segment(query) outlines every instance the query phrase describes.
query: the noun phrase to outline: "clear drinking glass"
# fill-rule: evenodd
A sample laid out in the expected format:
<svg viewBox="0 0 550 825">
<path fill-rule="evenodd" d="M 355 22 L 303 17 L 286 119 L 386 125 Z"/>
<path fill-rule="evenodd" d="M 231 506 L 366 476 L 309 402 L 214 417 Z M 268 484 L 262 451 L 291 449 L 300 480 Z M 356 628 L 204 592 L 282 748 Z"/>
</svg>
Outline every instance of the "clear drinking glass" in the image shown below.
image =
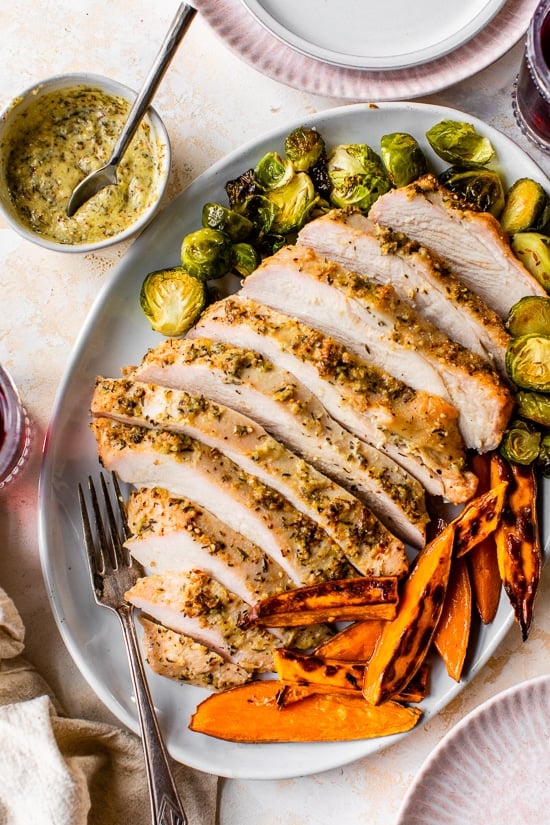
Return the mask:
<svg viewBox="0 0 550 825">
<path fill-rule="evenodd" d="M 528 29 L 524 54 L 513 92 L 513 108 L 516 119 L 523 133 L 542 150 L 546 151 L 550 150 L 550 0 L 541 0 L 536 9 Z"/>
<path fill-rule="evenodd" d="M 29 454 L 31 438 L 31 428 L 29 419 L 16 387 L 9 373 L 0 365 L 0 490 L 15 479 L 20 472 Z"/>
</svg>

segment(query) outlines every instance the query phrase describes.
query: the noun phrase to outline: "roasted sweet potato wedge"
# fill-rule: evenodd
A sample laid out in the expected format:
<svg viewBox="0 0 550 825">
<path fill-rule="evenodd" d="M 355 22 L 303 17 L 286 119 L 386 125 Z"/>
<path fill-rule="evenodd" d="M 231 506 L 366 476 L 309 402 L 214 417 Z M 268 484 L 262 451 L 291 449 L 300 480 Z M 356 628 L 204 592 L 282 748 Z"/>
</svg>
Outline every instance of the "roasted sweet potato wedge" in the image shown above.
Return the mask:
<svg viewBox="0 0 550 825">
<path fill-rule="evenodd" d="M 502 582 L 499 570 L 495 537 L 491 535 L 478 544 L 467 557 L 468 566 L 474 603 L 481 620 L 485 624 L 491 623 L 495 618 L 500 600 L 502 588 Z"/>
<path fill-rule="evenodd" d="M 492 452 L 482 454 L 476 453 L 471 456 L 470 463 L 471 468 L 478 480 L 477 494 L 481 495 L 488 491 L 491 487 L 491 464 Z"/>
<path fill-rule="evenodd" d="M 364 619 L 392 619 L 396 614 L 398 599 L 398 577 L 358 577 L 347 579 L 328 581 L 298 588 L 268 597 L 252 607 L 245 618 L 246 623 L 273 627 L 282 626 L 294 626 L 336 621 L 352 621 Z"/>
<path fill-rule="evenodd" d="M 453 522 L 455 529 L 455 555 L 459 557 L 469 552 L 482 541 L 494 532 L 499 521 L 505 501 L 507 482 L 503 480 L 469 502 Z"/>
<path fill-rule="evenodd" d="M 225 740 L 246 743 L 348 741 L 385 736 L 408 731 L 414 727 L 422 716 L 422 710 L 389 701 L 379 708 L 367 703 L 360 692 L 352 694 L 314 694 L 281 708 L 277 699 L 281 686 L 279 680 L 255 681 L 211 696 L 199 704 L 189 723 L 190 730 Z"/>
<path fill-rule="evenodd" d="M 520 626 L 523 640 L 527 639 L 532 621 L 536 594 L 542 569 L 542 554 L 539 535 L 537 513 L 537 482 L 533 466 L 522 466 L 508 462 L 498 454 L 493 454 L 491 462 L 491 476 L 493 485 L 497 480 L 506 480 L 508 484 L 507 498 L 501 519 L 495 533 L 498 565 L 503 585 L 514 611 L 515 617 Z"/>
<path fill-rule="evenodd" d="M 499 604 L 502 588 L 502 583 L 498 567 L 497 554 L 494 531 L 478 542 L 468 555 L 467 560 L 474 604 L 482 622 L 487 625 L 494 620 Z M 487 492 L 491 485 L 491 453 L 473 455 L 470 466 L 478 478 L 478 489 L 480 493 Z"/>
<path fill-rule="evenodd" d="M 454 542 L 454 525 L 449 525 L 420 551 L 413 568 L 402 588 L 396 619 L 386 623 L 366 671 L 363 693 L 370 703 L 378 705 L 394 697 L 403 691 L 422 663 L 430 647 L 442 610 L 449 578 Z"/>
<path fill-rule="evenodd" d="M 282 682 L 313 684 L 321 685 L 339 692 L 343 690 L 360 690 L 364 679 L 365 662 L 347 662 L 323 658 L 313 654 L 304 654 L 297 651 L 282 648 L 274 651 L 274 662 L 276 673 Z"/>
<path fill-rule="evenodd" d="M 405 702 L 420 702 L 427 696 L 430 673 L 430 666 L 424 661 L 406 686 L 396 697 L 396 701 Z"/>
<path fill-rule="evenodd" d="M 350 624 L 338 633 L 322 642 L 314 651 L 317 656 L 345 661 L 367 661 L 371 656 L 382 631 L 384 620 L 373 620 L 360 621 Z"/>
<path fill-rule="evenodd" d="M 438 623 L 434 637 L 434 644 L 445 664 L 448 674 L 456 681 L 460 680 L 467 651 L 470 635 L 472 611 L 472 594 L 466 558 L 455 558 L 452 563 L 447 590 L 440 619 Z"/>
<path fill-rule="evenodd" d="M 356 693 L 360 690 L 348 686 L 338 688 L 312 682 L 298 683 L 283 682 L 277 697 L 278 704 L 282 707 L 302 700 L 308 696 L 320 693 Z M 407 703 L 414 703 L 421 702 L 427 694 L 430 669 L 425 662 L 419 669 L 402 693 L 395 697 L 395 701 Z"/>
<path fill-rule="evenodd" d="M 286 707 L 296 702 L 300 702 L 304 699 L 317 694 L 325 694 L 329 693 L 333 695 L 340 693 L 359 693 L 351 689 L 343 689 L 339 691 L 334 690 L 322 685 L 310 683 L 303 684 L 283 683 L 281 682 L 279 691 L 277 695 L 277 703 L 280 708 Z"/>
</svg>

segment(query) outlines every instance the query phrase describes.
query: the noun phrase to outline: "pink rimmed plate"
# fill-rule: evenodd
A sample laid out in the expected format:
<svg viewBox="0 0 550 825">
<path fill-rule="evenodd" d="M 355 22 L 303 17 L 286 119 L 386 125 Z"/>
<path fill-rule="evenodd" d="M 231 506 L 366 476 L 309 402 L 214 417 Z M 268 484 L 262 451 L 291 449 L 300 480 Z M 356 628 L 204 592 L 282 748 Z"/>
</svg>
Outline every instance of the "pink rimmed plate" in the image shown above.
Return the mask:
<svg viewBox="0 0 550 825">
<path fill-rule="evenodd" d="M 402 68 L 393 67 L 369 69 L 337 65 L 298 51 L 259 22 L 241 0 L 196 0 L 195 4 L 203 17 L 229 48 L 245 61 L 262 73 L 289 86 L 317 95 L 350 100 L 381 101 L 411 99 L 434 93 L 469 77 L 494 63 L 519 41 L 524 34 L 537 4 L 537 0 L 508 0 L 475 36 L 470 37 L 466 42 L 437 58 Z"/>
<path fill-rule="evenodd" d="M 478 823 L 485 825 L 527 825 L 546 821 L 550 805 L 550 676 L 540 676 L 505 690 L 472 711 L 445 736 L 426 761 L 404 800 L 396 825 L 459 825 Z"/>
</svg>

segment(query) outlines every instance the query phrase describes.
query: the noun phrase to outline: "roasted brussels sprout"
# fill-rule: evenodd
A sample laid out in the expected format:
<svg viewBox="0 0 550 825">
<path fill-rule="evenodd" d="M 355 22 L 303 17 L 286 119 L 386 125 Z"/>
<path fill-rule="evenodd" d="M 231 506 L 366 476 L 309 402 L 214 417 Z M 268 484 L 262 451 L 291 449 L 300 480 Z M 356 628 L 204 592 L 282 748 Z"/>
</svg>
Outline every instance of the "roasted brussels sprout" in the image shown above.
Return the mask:
<svg viewBox="0 0 550 825">
<path fill-rule="evenodd" d="M 229 181 L 225 185 L 225 190 L 228 197 L 230 208 L 240 213 L 242 207 L 249 198 L 255 195 L 263 193 L 255 177 L 254 169 L 249 169 L 237 178 Z"/>
<path fill-rule="evenodd" d="M 510 334 L 515 337 L 530 334 L 537 334 L 550 336 L 550 297 L 538 296 L 525 296 L 513 305 L 510 310 L 506 322 L 506 326 Z"/>
<path fill-rule="evenodd" d="M 247 277 L 256 269 L 260 262 L 260 255 L 254 246 L 250 243 L 241 242 L 232 245 L 232 267 L 237 273 L 243 277 Z"/>
<path fill-rule="evenodd" d="M 549 216 L 549 199 L 544 189 L 537 181 L 527 178 L 521 178 L 516 181 L 507 192 L 503 211 L 500 216 L 500 222 L 503 230 L 509 234 L 513 234 L 531 229 L 536 230 L 540 229 L 547 223 Z"/>
<path fill-rule="evenodd" d="M 472 124 L 448 119 L 437 123 L 426 132 L 426 137 L 430 145 L 436 154 L 445 161 L 454 165 L 483 167 L 495 157 L 495 151 L 489 139 L 479 134 Z"/>
<path fill-rule="evenodd" d="M 530 465 L 536 460 L 539 454 L 541 437 L 540 431 L 519 419 L 511 422 L 505 433 L 500 446 L 500 453 L 507 460 L 514 463 L 522 465 Z"/>
<path fill-rule="evenodd" d="M 183 267 L 178 266 L 149 273 L 143 281 L 140 293 L 140 307 L 150 322 L 152 329 L 166 336 L 176 336 L 183 335 L 195 324 L 207 304 L 207 293 L 205 284 L 185 271 Z"/>
<path fill-rule="evenodd" d="M 257 248 L 261 258 L 272 255 L 288 243 L 286 235 L 272 234 L 267 234 L 258 239 Z"/>
<path fill-rule="evenodd" d="M 391 133 L 383 136 L 380 142 L 380 155 L 390 181 L 397 187 L 405 186 L 415 180 L 428 171 L 426 158 L 417 140 L 408 133 Z"/>
<path fill-rule="evenodd" d="M 543 435 L 541 439 L 539 454 L 537 458 L 537 467 L 544 477 L 550 478 L 550 435 Z"/>
<path fill-rule="evenodd" d="M 521 232 L 516 234 L 512 237 L 511 244 L 513 252 L 535 279 L 548 291 L 550 291 L 550 237 L 538 232 Z"/>
<path fill-rule="evenodd" d="M 507 373 L 518 388 L 542 392 L 550 392 L 550 337 L 533 334 L 512 338 L 508 345 L 505 358 Z"/>
<path fill-rule="evenodd" d="M 386 193 L 391 187 L 391 183 L 379 156 L 367 144 L 342 144 L 333 148 L 328 155 L 327 167 L 330 179 L 333 186 L 330 197 L 333 204 L 340 207 L 353 206 L 364 212 L 368 212 L 371 206 L 381 195 Z"/>
<path fill-rule="evenodd" d="M 251 233 L 253 229 L 253 223 L 248 218 L 241 214 L 220 204 L 211 202 L 204 205 L 202 212 L 202 223 L 203 227 L 217 230 L 226 234 L 234 242 L 240 242 L 245 240 Z"/>
<path fill-rule="evenodd" d="M 222 277 L 231 269 L 231 240 L 227 235 L 219 231 L 205 227 L 187 235 L 183 240 L 181 250 L 181 263 L 185 270 L 191 275 L 204 281 Z"/>
<path fill-rule="evenodd" d="M 255 179 L 265 191 L 284 186 L 289 183 L 295 172 L 292 162 L 288 159 L 281 158 L 279 154 L 275 152 L 269 152 L 261 159 L 255 168 Z"/>
<path fill-rule="evenodd" d="M 517 409 L 517 413 L 523 417 L 546 427 L 550 427 L 550 394 L 521 390 L 516 393 Z"/>
<path fill-rule="evenodd" d="M 306 221 L 309 214 L 319 198 L 315 191 L 312 180 L 306 172 L 297 172 L 286 186 L 274 189 L 266 193 L 268 200 L 276 207 L 275 214 L 270 230 L 272 233 L 285 235 L 302 227 Z"/>
<path fill-rule="evenodd" d="M 293 166 L 296 171 L 307 171 L 316 164 L 325 151 L 325 144 L 323 138 L 317 130 L 311 128 L 299 127 L 289 134 L 285 140 L 285 152 L 288 159 L 292 162 Z"/>
<path fill-rule="evenodd" d="M 470 169 L 458 166 L 451 166 L 439 175 L 438 179 L 447 189 L 456 194 L 469 205 L 484 212 L 489 212 L 497 217 L 501 214 L 505 201 L 504 188 L 500 176 L 493 170 L 474 167 Z"/>
<path fill-rule="evenodd" d="M 255 235 L 260 238 L 271 232 L 277 210 L 276 205 L 268 198 L 266 193 L 252 196 L 246 200 L 242 206 L 242 213 L 253 223 Z"/>
</svg>

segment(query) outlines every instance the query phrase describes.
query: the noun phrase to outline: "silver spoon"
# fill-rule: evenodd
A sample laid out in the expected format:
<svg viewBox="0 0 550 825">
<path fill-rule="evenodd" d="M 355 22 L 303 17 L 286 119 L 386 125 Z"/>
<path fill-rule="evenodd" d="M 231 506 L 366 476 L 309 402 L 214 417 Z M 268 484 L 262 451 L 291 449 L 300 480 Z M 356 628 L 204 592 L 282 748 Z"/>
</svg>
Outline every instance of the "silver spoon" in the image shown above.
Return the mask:
<svg viewBox="0 0 550 825">
<path fill-rule="evenodd" d="M 117 169 L 130 142 L 144 116 L 166 70 L 177 48 L 196 13 L 196 9 L 186 4 L 181 4 L 140 92 L 135 101 L 107 164 L 89 174 L 74 188 L 66 207 L 66 215 L 71 218 L 79 208 L 100 190 L 109 185 L 117 183 Z"/>
</svg>

